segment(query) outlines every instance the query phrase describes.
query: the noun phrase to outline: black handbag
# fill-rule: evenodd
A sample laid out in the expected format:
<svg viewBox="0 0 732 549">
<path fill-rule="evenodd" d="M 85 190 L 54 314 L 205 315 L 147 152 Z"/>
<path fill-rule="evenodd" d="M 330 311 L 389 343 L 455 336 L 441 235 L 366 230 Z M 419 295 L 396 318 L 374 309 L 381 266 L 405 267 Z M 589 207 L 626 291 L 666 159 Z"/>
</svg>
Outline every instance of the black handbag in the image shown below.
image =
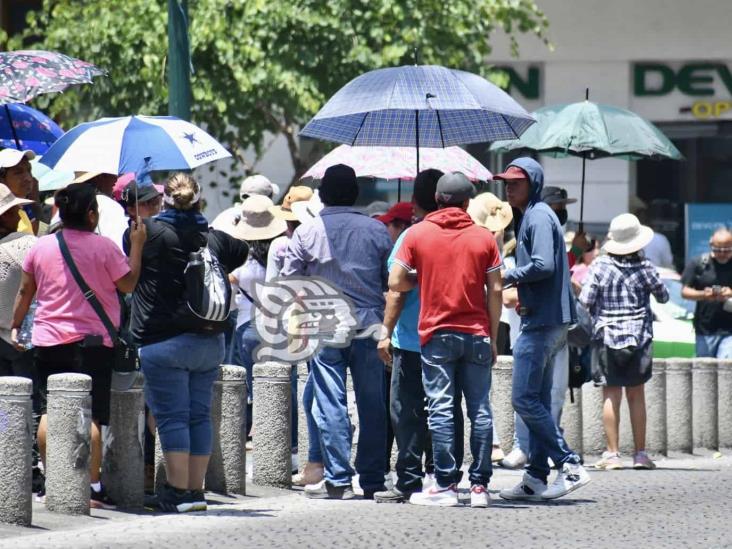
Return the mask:
<svg viewBox="0 0 732 549">
<path fill-rule="evenodd" d="M 116 372 L 128 373 L 137 371 L 139 367 L 136 353 L 134 348 L 122 339 L 93 291 L 85 281 L 78 269 L 73 259 L 63 236 L 62 232 L 57 232 L 56 235 L 62 255 L 84 297 L 92 307 L 104 325 L 113 343 L 114 356 L 113 369 Z"/>
</svg>

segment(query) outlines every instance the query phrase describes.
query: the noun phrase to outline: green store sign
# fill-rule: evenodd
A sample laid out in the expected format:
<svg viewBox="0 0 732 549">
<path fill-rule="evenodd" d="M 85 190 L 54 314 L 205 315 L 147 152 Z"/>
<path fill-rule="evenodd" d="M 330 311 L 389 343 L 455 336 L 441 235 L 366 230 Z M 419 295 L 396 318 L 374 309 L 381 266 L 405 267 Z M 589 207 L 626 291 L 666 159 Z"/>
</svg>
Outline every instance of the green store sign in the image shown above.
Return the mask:
<svg viewBox="0 0 732 549">
<path fill-rule="evenodd" d="M 685 64 L 677 69 L 672 68 L 667 65 L 658 63 L 644 63 L 634 65 L 634 92 L 637 97 L 666 95 L 677 89 L 685 95 L 697 97 L 712 96 L 716 94 L 717 90 L 714 85 L 715 78 L 719 78 L 725 87 L 728 93 L 732 95 L 732 72 L 727 64 L 719 63 L 693 63 Z M 651 78 L 654 83 L 648 83 Z"/>
</svg>

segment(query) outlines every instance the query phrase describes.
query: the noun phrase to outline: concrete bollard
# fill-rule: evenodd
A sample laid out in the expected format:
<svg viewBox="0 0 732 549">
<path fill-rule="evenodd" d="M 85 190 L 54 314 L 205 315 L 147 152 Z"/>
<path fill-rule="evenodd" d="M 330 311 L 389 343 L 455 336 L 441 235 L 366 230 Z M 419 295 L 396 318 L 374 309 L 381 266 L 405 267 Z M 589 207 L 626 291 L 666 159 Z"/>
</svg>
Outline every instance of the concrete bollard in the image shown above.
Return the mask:
<svg viewBox="0 0 732 549">
<path fill-rule="evenodd" d="M 646 440 L 646 448 L 649 453 L 666 455 L 668 450 L 667 439 L 667 416 L 666 393 L 666 360 L 654 359 L 653 364 L 653 374 L 650 380 L 645 384 L 645 395 L 647 419 Z"/>
<path fill-rule="evenodd" d="M 155 491 L 158 494 L 167 481 L 167 477 L 165 467 L 165 459 L 160 440 L 160 436 L 156 428 L 155 437 L 155 473 L 154 477 Z"/>
<path fill-rule="evenodd" d="M 693 447 L 692 422 L 692 363 L 690 359 L 667 359 L 666 364 L 666 389 L 667 445 L 669 451 L 692 453 Z"/>
<path fill-rule="evenodd" d="M 120 508 L 137 509 L 142 508 L 144 501 L 144 448 L 145 418 L 144 409 L 143 376 L 139 373 L 128 391 L 111 391 L 110 414 L 110 421 L 103 462 L 103 480 L 110 497 Z"/>
<path fill-rule="evenodd" d="M 297 393 L 299 406 L 298 407 L 298 471 L 302 472 L 308 462 L 309 436 L 306 413 L 303 395 L 309 372 L 308 368 L 306 363 L 301 363 L 297 365 L 298 387 Z"/>
<path fill-rule="evenodd" d="M 582 388 L 582 446 L 584 455 L 598 455 L 606 450 L 606 439 L 602 419 L 603 397 L 603 391 L 602 387 L 596 387 L 591 383 L 585 383 Z"/>
<path fill-rule="evenodd" d="M 0 522 L 15 524 L 23 526 L 30 526 L 32 521 L 31 481 L 32 477 L 32 406 L 31 402 L 32 382 L 25 377 L 0 377 L 0 495 Z"/>
<path fill-rule="evenodd" d="M 692 408 L 693 442 L 695 448 L 717 449 L 719 445 L 718 436 L 718 405 L 717 360 L 712 358 L 696 358 L 693 363 L 692 374 Z"/>
<path fill-rule="evenodd" d="M 240 366 L 224 365 L 221 369 L 221 381 L 215 382 L 214 395 L 214 404 L 212 408 L 214 435 L 214 446 L 206 477 L 206 488 L 213 491 L 228 494 L 232 493 L 246 495 L 246 404 L 247 400 L 246 381 L 246 369 Z"/>
<path fill-rule="evenodd" d="M 253 436 L 253 482 L 258 485 L 290 488 L 292 479 L 291 448 L 291 365 L 277 362 L 267 362 L 254 364 L 254 398 L 253 407 L 258 421 Z"/>
<path fill-rule="evenodd" d="M 732 360 L 718 360 L 718 424 L 719 448 L 732 448 Z"/>
<path fill-rule="evenodd" d="M 496 362 L 492 368 L 492 378 L 490 400 L 493 414 L 494 428 L 498 430 L 502 450 L 506 453 L 510 452 L 513 446 L 514 430 L 514 409 L 512 403 L 512 391 L 513 357 L 509 356 L 498 356 Z M 466 413 L 465 418 L 465 463 L 469 464 L 472 457 L 469 444 L 470 436 L 469 419 Z"/>
<path fill-rule="evenodd" d="M 565 400 L 561 417 L 561 425 L 566 442 L 573 451 L 579 455 L 583 455 L 583 442 L 582 437 L 583 429 L 582 406 L 582 389 L 574 389 L 574 403 L 571 402 L 570 394 L 570 390 L 567 391 L 567 395 Z"/>
<path fill-rule="evenodd" d="M 47 411 L 48 415 L 46 465 L 46 506 L 49 511 L 75 515 L 90 514 L 90 476 L 89 472 L 91 425 L 91 377 L 83 374 L 67 373 L 50 375 L 47 384 L 48 392 Z"/>
</svg>

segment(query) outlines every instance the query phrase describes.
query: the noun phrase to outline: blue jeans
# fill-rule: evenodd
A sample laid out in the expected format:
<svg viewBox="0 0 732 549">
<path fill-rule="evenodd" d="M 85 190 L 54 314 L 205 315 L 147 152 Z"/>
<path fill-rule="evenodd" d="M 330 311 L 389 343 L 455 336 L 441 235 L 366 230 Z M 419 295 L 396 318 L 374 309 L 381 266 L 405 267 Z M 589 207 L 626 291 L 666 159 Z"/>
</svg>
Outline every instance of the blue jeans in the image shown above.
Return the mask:
<svg viewBox="0 0 732 549">
<path fill-rule="evenodd" d="M 732 335 L 696 335 L 696 357 L 708 357 L 722 359 L 732 359 Z"/>
<path fill-rule="evenodd" d="M 253 352 L 259 344 L 260 340 L 255 328 L 249 321 L 237 327 L 233 343 L 232 364 L 243 366 L 246 370 L 247 396 L 247 415 L 246 434 L 250 434 L 253 422 L 253 367 L 254 363 L 253 356 Z"/>
<path fill-rule="evenodd" d="M 326 480 L 333 486 L 349 485 L 354 472 L 350 464 L 352 432 L 347 409 L 346 376 L 348 368 L 352 376 L 360 425 L 357 456 L 355 462 L 356 470 L 359 474 L 361 488 L 365 490 L 382 489 L 384 482 L 386 443 L 386 398 L 384 365 L 377 355 L 376 342 L 372 339 L 356 339 L 346 348 L 323 348 L 313 357 L 311 374 L 313 379 L 314 399 L 312 410 L 321 436 Z"/>
<path fill-rule="evenodd" d="M 323 455 L 321 443 L 321 438 L 318 426 L 313 415 L 314 390 L 313 385 L 313 375 L 311 370 L 308 375 L 305 384 L 303 392 L 302 403 L 307 420 L 308 436 L 309 445 L 308 446 L 308 461 L 312 463 L 323 463 Z"/>
<path fill-rule="evenodd" d="M 187 333 L 159 342 L 143 346 L 138 351 L 145 380 L 145 396 L 147 404 L 155 418 L 163 452 L 184 452 L 199 456 L 210 455 L 212 447 L 211 403 L 214 383 L 218 377 L 220 365 L 225 355 L 225 335 L 207 335 Z"/>
<path fill-rule="evenodd" d="M 549 327 L 542 327 L 535 329 L 522 329 L 513 351 L 514 356 L 512 401 L 514 408 L 527 426 L 530 433 L 528 474 L 546 483 L 550 470 L 548 463 L 550 457 L 558 468 L 567 462 L 580 463 L 579 458 L 568 446 L 551 414 L 552 387 L 554 378 L 554 367 L 556 354 L 566 345 L 567 325 Z"/>
<path fill-rule="evenodd" d="M 473 461 L 468 471 L 471 484 L 487 485 L 492 475 L 491 457 L 493 434 L 493 426 L 489 398 L 491 381 L 492 352 L 489 338 L 450 331 L 437 331 L 421 350 L 423 383 L 428 402 L 428 422 L 432 439 L 435 474 L 438 484 L 443 487 L 459 482 L 460 474 L 455 455 L 455 443 L 454 402 L 460 393 L 464 394 L 468 416 L 471 423 L 470 445 Z"/>
<path fill-rule="evenodd" d="M 561 433 L 561 419 L 562 411 L 566 397 L 569 379 L 569 350 L 566 343 L 556 354 L 553 364 L 553 370 L 551 394 L 551 414 Z M 515 421 L 514 448 L 519 448 L 524 454 L 529 455 L 529 430 L 525 423 L 516 412 Z"/>
</svg>

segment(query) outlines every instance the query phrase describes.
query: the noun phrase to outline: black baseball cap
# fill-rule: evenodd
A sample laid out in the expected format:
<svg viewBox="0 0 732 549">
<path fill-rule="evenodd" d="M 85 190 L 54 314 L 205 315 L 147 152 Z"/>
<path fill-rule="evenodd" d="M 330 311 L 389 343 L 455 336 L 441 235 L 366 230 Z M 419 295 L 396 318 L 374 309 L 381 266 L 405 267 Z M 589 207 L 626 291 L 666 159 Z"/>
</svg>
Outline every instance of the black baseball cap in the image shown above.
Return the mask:
<svg viewBox="0 0 732 549">
<path fill-rule="evenodd" d="M 138 183 L 133 180 L 125 186 L 121 194 L 122 202 L 126 205 L 134 205 L 136 201 L 140 203 L 151 200 L 162 195 L 153 184 L 138 185 Z"/>
<path fill-rule="evenodd" d="M 440 177 L 437 183 L 435 195 L 435 199 L 439 203 L 450 205 L 458 205 L 475 196 L 475 187 L 471 181 L 463 174 L 459 172 L 447 173 Z"/>
<path fill-rule="evenodd" d="M 569 204 L 576 203 L 577 199 L 573 198 L 569 198 L 566 189 L 554 186 L 545 186 L 541 193 L 541 200 L 549 205 L 556 204 Z"/>
</svg>

